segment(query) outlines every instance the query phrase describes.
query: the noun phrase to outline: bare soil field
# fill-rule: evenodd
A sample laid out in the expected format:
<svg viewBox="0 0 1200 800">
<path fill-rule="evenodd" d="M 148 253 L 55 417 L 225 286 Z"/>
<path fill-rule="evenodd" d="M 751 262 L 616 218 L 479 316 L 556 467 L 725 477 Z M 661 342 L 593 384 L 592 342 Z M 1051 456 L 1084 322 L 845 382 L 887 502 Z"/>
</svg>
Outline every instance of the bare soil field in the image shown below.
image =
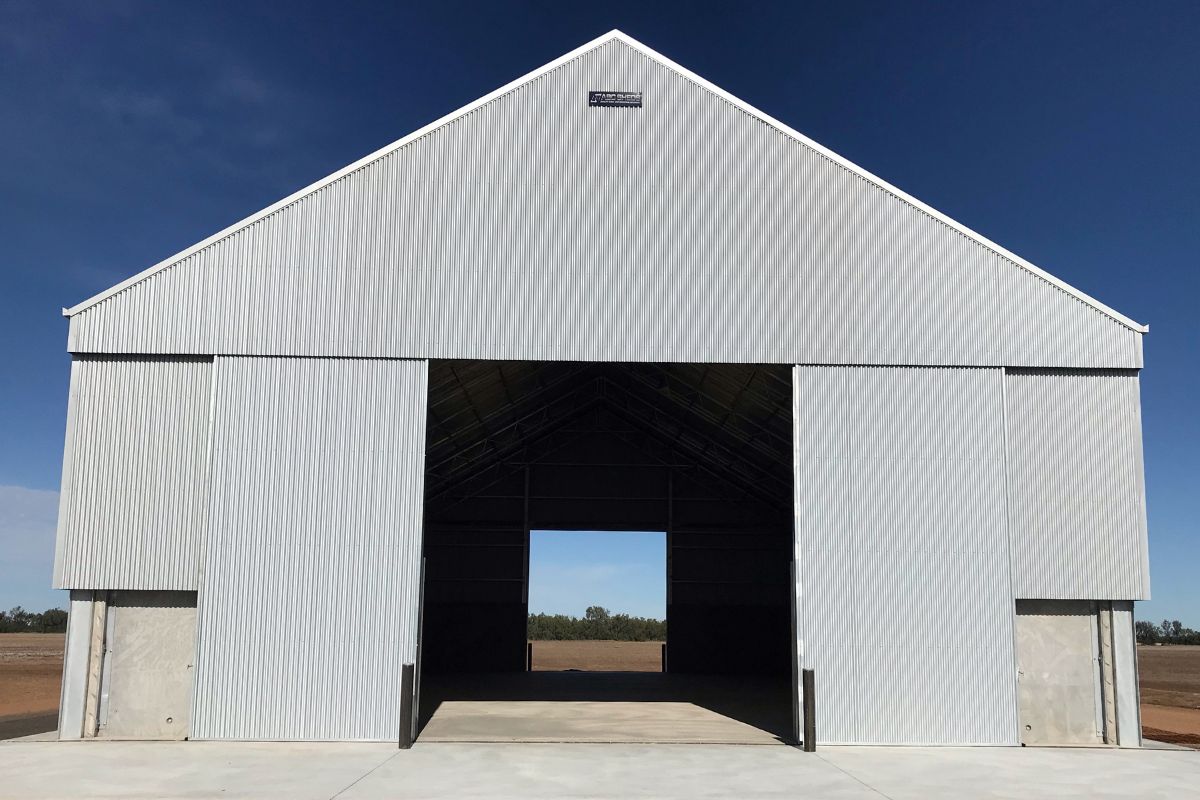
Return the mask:
<svg viewBox="0 0 1200 800">
<path fill-rule="evenodd" d="M 53 729 L 59 703 L 65 634 L 7 633 L 0 635 L 0 739 Z"/>
<path fill-rule="evenodd" d="M 1142 706 L 1143 735 L 1156 740 L 1200 748 L 1200 646 L 1167 645 L 1162 647 L 1138 646 L 1138 664 Z"/>
<path fill-rule="evenodd" d="M 533 671 L 559 671 L 563 670 L 661 672 L 662 642 L 634 642 L 599 640 L 583 641 L 533 641 L 532 666 Z"/>
<path fill-rule="evenodd" d="M 1138 666 L 1142 703 L 1185 708 L 1200 709 L 1200 646 L 1168 645 L 1162 646 L 1138 646 Z"/>
<path fill-rule="evenodd" d="M 59 701 L 65 634 L 9 633 L 0 635 L 0 717 L 57 712 Z"/>
</svg>

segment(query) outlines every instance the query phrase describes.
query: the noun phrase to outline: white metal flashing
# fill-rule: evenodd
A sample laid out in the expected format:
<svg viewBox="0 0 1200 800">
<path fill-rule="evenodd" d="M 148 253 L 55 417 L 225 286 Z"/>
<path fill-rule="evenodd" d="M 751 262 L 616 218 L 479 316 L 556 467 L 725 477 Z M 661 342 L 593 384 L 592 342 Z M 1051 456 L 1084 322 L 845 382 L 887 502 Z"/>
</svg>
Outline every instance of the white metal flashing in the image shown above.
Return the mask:
<svg viewBox="0 0 1200 800">
<path fill-rule="evenodd" d="M 690 80 L 746 113 L 769 125 L 841 166 L 1053 285 L 1132 330 L 1144 333 L 1150 328 L 1127 317 L 924 203 L 703 78 L 618 30 L 614 29 L 441 118 L 378 150 L 174 255 L 72 307 L 63 309 L 63 316 L 74 316 L 242 229 L 382 158 L 429 133 L 466 115 L 497 98 L 511 92 L 595 48 L 614 40 L 619 41 L 665 67 Z"/>
</svg>

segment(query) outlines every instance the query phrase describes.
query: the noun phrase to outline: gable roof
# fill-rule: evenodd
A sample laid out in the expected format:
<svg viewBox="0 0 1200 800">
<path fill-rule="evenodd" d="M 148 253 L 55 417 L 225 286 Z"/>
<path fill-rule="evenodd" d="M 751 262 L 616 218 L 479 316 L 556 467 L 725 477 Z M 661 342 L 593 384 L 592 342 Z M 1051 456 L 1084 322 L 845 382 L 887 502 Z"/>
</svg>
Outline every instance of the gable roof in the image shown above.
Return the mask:
<svg viewBox="0 0 1200 800">
<path fill-rule="evenodd" d="M 1024 366 L 1140 367 L 1142 326 L 938 212 L 618 31 L 612 31 L 70 309 L 72 352 L 228 353 L 503 359 L 833 363 L 909 363 Z M 611 83 L 647 89 L 647 108 L 589 115 L 575 92 Z M 475 330 L 446 327 L 447 315 L 470 320 Z M 279 331 L 304 326 L 304 341 Z M 325 318 L 326 329 L 313 331 L 313 315 Z"/>
<path fill-rule="evenodd" d="M 453 122 L 492 100 L 516 89 L 582 54 L 610 41 L 619 41 L 703 87 L 747 113 L 820 153 L 831 160 L 995 252 L 1135 331 L 1148 332 L 1149 326 L 1138 323 L 947 216 L 875 175 L 821 145 L 782 122 L 729 93 L 624 33 L 614 29 L 515 80 L 292 194 L 270 206 L 224 229 L 194 245 L 63 311 L 64 316 L 73 316 L 91 307 L 202 249 L 367 165 L 444 125 Z"/>
</svg>

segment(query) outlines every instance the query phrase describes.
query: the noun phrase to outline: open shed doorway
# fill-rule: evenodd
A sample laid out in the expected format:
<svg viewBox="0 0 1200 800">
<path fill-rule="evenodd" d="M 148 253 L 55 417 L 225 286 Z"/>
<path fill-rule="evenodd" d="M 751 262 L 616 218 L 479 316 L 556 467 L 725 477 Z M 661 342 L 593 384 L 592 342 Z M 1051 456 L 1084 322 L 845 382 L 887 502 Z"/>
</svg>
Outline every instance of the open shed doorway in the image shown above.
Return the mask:
<svg viewBox="0 0 1200 800">
<path fill-rule="evenodd" d="M 607 672 L 664 673 L 667 634 L 666 615 L 666 532 L 633 531 L 559 531 L 531 530 L 529 557 L 528 669 L 532 672 Z"/>
<path fill-rule="evenodd" d="M 633 364 L 544 362 L 431 361 L 427 426 L 423 614 L 420 644 L 419 740 L 424 741 L 575 741 L 779 743 L 795 738 L 794 626 L 792 622 L 793 482 L 791 368 L 784 365 Z M 665 531 L 666 542 L 667 669 L 665 673 L 528 671 L 529 553 L 532 530 Z"/>
</svg>

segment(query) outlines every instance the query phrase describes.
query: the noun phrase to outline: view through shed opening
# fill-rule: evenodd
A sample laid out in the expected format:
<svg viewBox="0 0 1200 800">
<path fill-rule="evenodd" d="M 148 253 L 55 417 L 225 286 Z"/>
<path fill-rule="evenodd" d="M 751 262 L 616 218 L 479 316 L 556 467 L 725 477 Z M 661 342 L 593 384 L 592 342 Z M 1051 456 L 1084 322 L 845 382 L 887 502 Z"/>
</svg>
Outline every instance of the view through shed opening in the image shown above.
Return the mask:
<svg viewBox="0 0 1200 800">
<path fill-rule="evenodd" d="M 793 736 L 795 628 L 792 624 L 793 474 L 791 366 L 764 364 L 675 364 L 430 360 L 428 382 L 422 595 L 418 679 L 422 741 L 779 742 Z M 661 593 L 668 632 L 664 673 L 660 646 L 657 672 L 583 670 L 580 663 L 529 672 L 529 612 L 547 611 L 582 617 L 588 606 L 603 606 L 611 613 L 654 616 L 603 596 L 585 596 L 559 608 L 538 605 L 537 538 L 572 541 L 590 531 L 612 546 L 642 534 L 656 537 L 661 558 L 653 579 L 632 581 Z M 535 667 L 549 666 L 535 655 Z"/>
<path fill-rule="evenodd" d="M 666 606 L 667 536 L 665 532 L 618 531 L 560 531 L 536 530 L 530 536 L 529 573 L 528 667 L 531 671 L 662 672 L 667 635 Z"/>
</svg>

